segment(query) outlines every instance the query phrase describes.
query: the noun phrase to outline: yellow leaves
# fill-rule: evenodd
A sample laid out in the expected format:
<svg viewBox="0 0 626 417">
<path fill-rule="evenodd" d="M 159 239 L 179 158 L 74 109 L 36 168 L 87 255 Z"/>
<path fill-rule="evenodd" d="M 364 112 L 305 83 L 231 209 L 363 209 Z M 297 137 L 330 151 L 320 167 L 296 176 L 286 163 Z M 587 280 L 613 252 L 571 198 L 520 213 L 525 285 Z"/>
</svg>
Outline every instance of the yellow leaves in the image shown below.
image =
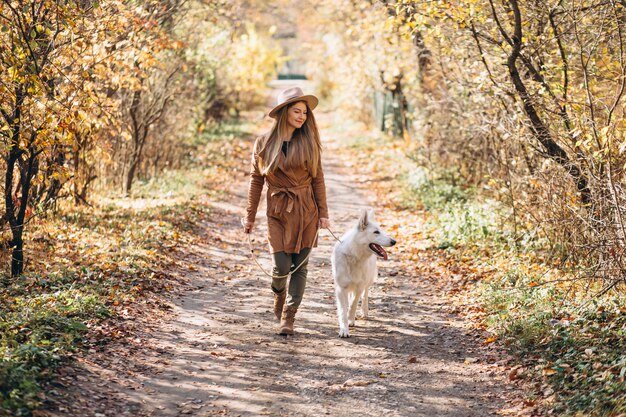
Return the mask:
<svg viewBox="0 0 626 417">
<path fill-rule="evenodd" d="M 581 128 L 577 127 L 569 131 L 570 136 L 574 138 L 574 139 L 580 136 L 583 132 Z"/>
<path fill-rule="evenodd" d="M 182 49 L 185 47 L 185 43 L 179 40 L 177 40 L 171 43 L 171 48 L 176 50 L 177 49 Z"/>
<path fill-rule="evenodd" d="M 242 108 L 250 107 L 253 103 L 258 102 L 267 82 L 275 76 L 275 71 L 288 58 L 282 55 L 282 51 L 273 40 L 264 38 L 261 34 L 257 33 L 253 25 L 246 25 L 246 34 L 230 45 L 229 50 L 230 54 L 220 70 L 220 77 L 225 88 L 236 94 L 234 100 L 237 107 Z"/>
<path fill-rule="evenodd" d="M 157 59 L 155 57 L 152 51 L 141 51 L 138 56 L 137 59 L 142 65 L 144 69 L 150 68 L 161 65 L 161 62 Z"/>
<path fill-rule="evenodd" d="M 622 131 L 621 143 L 618 149 L 618 153 L 621 155 L 622 154 L 626 151 L 626 129 Z"/>
<path fill-rule="evenodd" d="M 384 25 L 384 29 L 387 30 L 389 30 L 396 27 L 396 22 L 391 18 L 387 20 L 386 20 Z"/>
<path fill-rule="evenodd" d="M 600 131 L 600 135 L 603 137 L 607 137 L 609 130 L 610 132 L 611 126 L 604 126 Z"/>
<path fill-rule="evenodd" d="M 8 68 L 5 71 L 11 81 L 17 81 L 18 77 L 18 70 L 13 66 Z"/>
<path fill-rule="evenodd" d="M 551 376 L 557 373 L 557 371 L 551 367 L 545 367 L 547 368 L 543 368 L 542 373 L 543 376 Z"/>
</svg>

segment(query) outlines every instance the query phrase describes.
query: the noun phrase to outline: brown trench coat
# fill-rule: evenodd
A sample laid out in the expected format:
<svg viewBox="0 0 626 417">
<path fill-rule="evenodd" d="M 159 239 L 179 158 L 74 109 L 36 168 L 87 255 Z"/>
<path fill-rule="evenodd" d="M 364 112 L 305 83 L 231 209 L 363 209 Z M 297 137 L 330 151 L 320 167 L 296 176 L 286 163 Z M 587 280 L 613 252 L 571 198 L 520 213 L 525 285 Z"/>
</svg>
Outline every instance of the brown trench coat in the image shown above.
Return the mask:
<svg viewBox="0 0 626 417">
<path fill-rule="evenodd" d="M 305 168 L 298 168 L 286 170 L 284 167 L 285 157 L 281 151 L 278 167 L 274 172 L 263 176 L 259 169 L 258 162 L 263 136 L 257 138 L 254 144 L 251 162 L 250 176 L 246 218 L 248 222 L 254 222 L 264 183 L 268 183 L 267 203 L 268 239 L 270 252 L 298 253 L 304 248 L 310 248 L 317 247 L 316 233 L 318 228 L 319 218 L 328 218 L 328 212 L 324 176 L 320 162 L 315 179 Z"/>
</svg>

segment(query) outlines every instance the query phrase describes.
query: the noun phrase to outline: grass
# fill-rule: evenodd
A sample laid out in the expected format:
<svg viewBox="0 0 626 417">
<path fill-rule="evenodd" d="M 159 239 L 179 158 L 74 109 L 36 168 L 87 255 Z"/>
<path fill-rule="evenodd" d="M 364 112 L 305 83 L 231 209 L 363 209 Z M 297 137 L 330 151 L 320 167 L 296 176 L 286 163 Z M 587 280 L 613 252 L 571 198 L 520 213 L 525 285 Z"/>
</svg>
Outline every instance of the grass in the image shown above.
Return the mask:
<svg viewBox="0 0 626 417">
<path fill-rule="evenodd" d="M 211 214 L 209 208 L 200 204 L 174 204 L 140 209 L 107 206 L 100 210 L 86 210 L 72 209 L 45 224 L 47 230 L 59 230 L 56 236 L 43 237 L 39 242 L 29 241 L 29 272 L 2 288 L 0 310 L 0 407 L 12 415 L 27 415 L 45 399 L 41 384 L 53 376 L 57 367 L 79 350 L 115 339 L 123 330 L 114 322 L 109 326 L 99 326 L 106 320 L 113 320 L 120 310 L 142 298 L 152 295 L 161 296 L 173 288 L 173 281 L 166 276 L 171 264 L 171 252 L 193 241 L 196 224 Z M 48 253 L 45 257 L 34 258 L 35 253 Z M 43 232 L 35 228 L 34 233 Z"/>
<path fill-rule="evenodd" d="M 506 349 L 513 354 L 524 371 L 516 375 L 538 384 L 535 402 L 556 415 L 571 416 L 616 416 L 626 413 L 626 304 L 622 296 L 615 294 L 590 302 L 586 293 L 576 284 L 542 283 L 560 278 L 573 278 L 567 272 L 555 270 L 551 265 L 541 262 L 533 255 L 538 242 L 530 242 L 516 253 L 511 244 L 511 234 L 502 228 L 502 220 L 507 211 L 496 201 L 483 198 L 474 189 L 453 184 L 443 175 L 431 179 L 418 168 L 415 174 L 402 177 L 408 197 L 401 202 L 405 208 L 418 201 L 431 214 L 430 223 L 438 248 L 450 250 L 449 257 L 476 259 L 471 268 L 479 264 L 478 258 L 485 256 L 484 249 L 498 257 L 489 256 L 489 262 L 498 272 L 492 273 L 474 288 L 474 293 L 485 310 L 485 322 L 488 329 L 498 336 Z"/>
<path fill-rule="evenodd" d="M 381 134 L 369 139 L 363 134 L 358 141 L 346 141 L 344 148 L 353 152 L 360 170 L 374 176 L 381 176 L 380 166 L 390 167 L 382 176 L 391 179 L 392 186 L 377 188 L 380 204 L 390 204 L 396 209 L 422 212 L 425 219 L 425 234 L 440 251 L 433 261 L 438 264 L 433 270 L 443 268 L 448 276 L 462 275 L 467 278 L 455 283 L 450 294 L 456 302 L 467 304 L 467 315 L 493 335 L 488 343 L 496 341 L 514 357 L 511 379 L 524 381 L 531 390 L 526 403 L 552 415 L 567 416 L 626 416 L 626 298 L 621 293 L 610 293 L 599 299 L 590 298 L 600 284 L 592 284 L 591 288 L 583 287 L 573 271 L 558 270 L 558 258 L 547 258 L 546 243 L 530 230 L 516 230 L 509 223 L 510 209 L 488 195 L 482 188 L 466 185 L 454 169 L 434 172 L 416 164 L 410 150 L 404 149 L 392 137 L 381 141 Z M 389 199 L 389 188 L 397 192 Z M 367 151 L 367 158 L 359 156 Z"/>
<path fill-rule="evenodd" d="M 430 222 L 434 229 L 438 248 L 453 251 L 447 255 L 458 258 L 473 258 L 471 269 L 480 264 L 478 259 L 485 256 L 485 250 L 490 254 L 489 263 L 496 272 L 486 273 L 487 278 L 476 286 L 473 292 L 484 308 L 486 327 L 499 338 L 507 350 L 517 358 L 517 362 L 525 371 L 516 375 L 536 384 L 535 400 L 528 400 L 558 415 L 569 416 L 616 416 L 626 413 L 626 311 L 624 298 L 617 293 L 589 303 L 588 295 L 576 284 L 543 283 L 554 279 L 573 278 L 567 272 L 557 270 L 536 258 L 533 252 L 538 242 L 513 250 L 510 233 L 502 230 L 500 220 L 505 210 L 495 201 L 479 201 L 473 189 L 463 189 L 440 180 L 423 182 L 419 188 L 409 183 L 408 187 L 432 215 Z"/>
<path fill-rule="evenodd" d="M 508 271 L 499 280 L 482 284 L 480 291 L 487 313 L 489 327 L 498 333 L 505 346 L 515 355 L 526 370 L 527 378 L 540 384 L 549 407 L 558 415 L 593 416 L 616 416 L 626 412 L 626 386 L 624 378 L 626 374 L 626 310 L 623 296 L 615 295 L 585 303 L 584 299 L 570 296 L 571 289 L 565 286 L 545 285 L 535 285 L 541 277 Z M 511 275 L 518 275 L 512 280 Z"/>
<path fill-rule="evenodd" d="M 401 190 L 397 204 L 400 208 L 410 210 L 420 208 L 432 214 L 427 224 L 433 237 L 437 242 L 437 248 L 445 249 L 461 245 L 476 244 L 486 241 L 499 244 L 507 242 L 509 237 L 506 230 L 503 230 L 499 221 L 506 214 L 506 209 L 493 199 L 478 200 L 477 190 L 473 187 L 461 187 L 462 182 L 455 171 L 449 170 L 435 175 L 422 167 L 417 166 L 399 175 L 397 179 L 397 188 Z"/>
<path fill-rule="evenodd" d="M 196 138 L 196 150 L 185 169 L 165 172 L 161 177 L 135 183 L 133 198 L 122 197 L 113 192 L 93 198 L 99 203 L 92 207 L 75 207 L 69 203 L 61 204 L 57 214 L 30 223 L 25 236 L 26 273 L 13 280 L 4 273 L 0 290 L 0 415 L 29 416 L 47 400 L 43 388 L 54 376 L 57 368 L 85 349 L 102 345 L 121 338 L 127 333 L 128 322 L 116 319 L 137 302 L 155 309 L 177 283 L 168 272 L 179 263 L 177 253 L 194 243 L 198 225 L 212 215 L 210 207 L 202 201 L 223 196 L 232 182 L 233 170 L 241 166 L 242 158 L 248 158 L 248 125 L 229 123 Z M 8 254 L 1 261 L 8 266 Z"/>
<path fill-rule="evenodd" d="M 211 175 L 211 171 L 196 168 L 187 170 L 169 170 L 165 171 L 158 176 L 145 180 L 139 180 L 133 187 L 133 198 L 162 198 L 166 199 L 183 198 L 193 199 L 208 193 L 204 185 L 203 179 Z"/>
<path fill-rule="evenodd" d="M 108 317 L 113 314 L 101 292 L 89 285 L 76 285 L 77 276 L 69 272 L 44 277 L 26 276 L 14 281 L 3 293 L 3 301 L 0 313 L 0 388 L 0 397 L 2 409 L 13 413 L 18 416 L 29 415 L 30 410 L 38 406 L 43 398 L 41 391 L 41 381 L 54 375 L 54 371 L 70 353 L 75 352 L 84 342 L 83 337 L 89 325 Z"/>
</svg>

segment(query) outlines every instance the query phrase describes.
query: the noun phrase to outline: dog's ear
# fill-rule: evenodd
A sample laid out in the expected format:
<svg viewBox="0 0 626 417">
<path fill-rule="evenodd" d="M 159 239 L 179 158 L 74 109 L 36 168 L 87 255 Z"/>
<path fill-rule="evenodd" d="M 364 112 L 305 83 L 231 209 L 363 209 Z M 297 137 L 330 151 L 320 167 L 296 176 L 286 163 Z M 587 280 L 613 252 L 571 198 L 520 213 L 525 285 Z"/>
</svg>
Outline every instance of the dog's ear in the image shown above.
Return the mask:
<svg viewBox="0 0 626 417">
<path fill-rule="evenodd" d="M 372 208 L 368 208 L 367 211 L 367 213 L 369 221 L 374 221 L 374 210 Z"/>
<path fill-rule="evenodd" d="M 361 231 L 366 229 L 366 226 L 367 228 L 369 222 L 368 215 L 368 211 L 364 209 L 361 209 L 361 212 L 359 220 L 359 228 Z"/>
</svg>

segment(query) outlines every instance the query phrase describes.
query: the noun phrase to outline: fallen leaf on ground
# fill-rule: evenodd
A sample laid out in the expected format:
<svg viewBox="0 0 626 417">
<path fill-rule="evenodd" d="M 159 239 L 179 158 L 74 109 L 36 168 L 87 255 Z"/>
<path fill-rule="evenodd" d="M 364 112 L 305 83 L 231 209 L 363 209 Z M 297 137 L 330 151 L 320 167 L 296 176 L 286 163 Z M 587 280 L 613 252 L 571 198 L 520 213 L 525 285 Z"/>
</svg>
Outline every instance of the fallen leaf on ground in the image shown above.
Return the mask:
<svg viewBox="0 0 626 417">
<path fill-rule="evenodd" d="M 371 384 L 375 382 L 373 381 L 362 380 L 356 379 L 350 379 L 346 381 L 345 381 L 343 385 L 343 386 L 347 387 L 354 386 L 366 386 Z"/>
</svg>

